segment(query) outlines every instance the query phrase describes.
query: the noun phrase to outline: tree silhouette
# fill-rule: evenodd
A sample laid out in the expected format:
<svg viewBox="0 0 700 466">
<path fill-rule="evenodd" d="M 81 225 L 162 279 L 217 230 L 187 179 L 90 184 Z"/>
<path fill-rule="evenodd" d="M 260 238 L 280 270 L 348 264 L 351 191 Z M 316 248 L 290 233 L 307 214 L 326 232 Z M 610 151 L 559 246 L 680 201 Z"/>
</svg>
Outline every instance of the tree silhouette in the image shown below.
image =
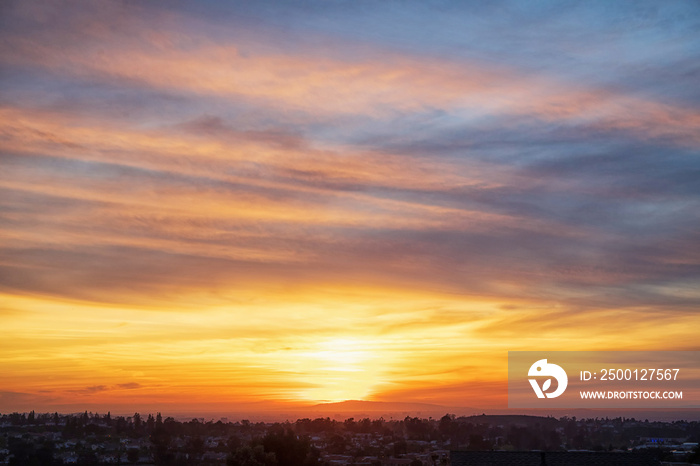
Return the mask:
<svg viewBox="0 0 700 466">
<path fill-rule="evenodd" d="M 139 459 L 140 454 L 139 450 L 135 448 L 132 448 L 127 451 L 127 459 L 130 463 L 135 464 Z"/>
</svg>

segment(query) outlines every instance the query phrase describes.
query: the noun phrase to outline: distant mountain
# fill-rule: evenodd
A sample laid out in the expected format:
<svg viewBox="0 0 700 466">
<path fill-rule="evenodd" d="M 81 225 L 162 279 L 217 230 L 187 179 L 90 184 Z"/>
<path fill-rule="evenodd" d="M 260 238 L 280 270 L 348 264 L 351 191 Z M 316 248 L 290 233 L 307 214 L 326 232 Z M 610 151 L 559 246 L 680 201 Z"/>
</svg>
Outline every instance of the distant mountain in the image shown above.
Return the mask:
<svg viewBox="0 0 700 466">
<path fill-rule="evenodd" d="M 351 414 L 357 416 L 365 414 L 376 417 L 383 415 L 398 415 L 407 416 L 405 415 L 428 417 L 440 417 L 448 413 L 452 413 L 456 412 L 474 414 L 480 412 L 473 408 L 458 408 L 426 403 L 396 402 L 367 401 L 357 400 L 347 400 L 347 401 L 331 403 L 323 403 L 311 406 L 307 409 L 313 413 L 319 414 L 323 413 L 329 415 L 342 414 L 346 415 Z"/>
<path fill-rule="evenodd" d="M 461 418 L 469 422 L 475 424 L 486 424 L 494 426 L 499 425 L 528 426 L 533 426 L 537 424 L 547 426 L 557 422 L 557 418 L 549 416 L 540 415 L 506 414 L 483 414 L 479 415 L 468 416 Z"/>
<path fill-rule="evenodd" d="M 311 406 L 311 409 L 324 409 L 326 408 L 338 410 L 350 410 L 361 409 L 373 411 L 390 409 L 391 410 L 440 409 L 447 409 L 443 406 L 433 404 L 421 403 L 393 402 L 365 401 L 361 400 L 345 400 L 347 401 L 328 403 L 323 403 Z"/>
</svg>

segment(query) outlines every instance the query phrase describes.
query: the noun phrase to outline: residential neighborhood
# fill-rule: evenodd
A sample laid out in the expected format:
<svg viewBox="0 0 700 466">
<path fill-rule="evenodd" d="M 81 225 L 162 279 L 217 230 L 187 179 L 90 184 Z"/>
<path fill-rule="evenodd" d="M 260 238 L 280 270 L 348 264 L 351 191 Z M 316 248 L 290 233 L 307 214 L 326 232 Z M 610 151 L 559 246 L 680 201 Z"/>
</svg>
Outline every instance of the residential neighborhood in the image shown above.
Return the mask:
<svg viewBox="0 0 700 466">
<path fill-rule="evenodd" d="M 459 458 L 453 464 L 483 464 L 469 461 L 491 455 L 506 458 L 524 457 L 545 458 L 545 452 L 553 458 L 565 452 L 612 455 L 616 458 L 649 458 L 655 464 L 700 464 L 698 449 L 700 423 L 696 421 L 661 422 L 626 418 L 595 418 L 587 419 L 508 415 L 487 415 L 463 417 L 448 414 L 438 419 L 407 416 L 403 419 L 359 419 L 303 418 L 293 422 L 273 423 L 197 418 L 185 421 L 163 416 L 159 413 L 118 416 L 85 412 L 80 414 L 32 413 L 0 414 L 0 464 L 17 465 L 105 465 L 109 464 L 267 466 L 355 465 L 380 466 L 434 466 L 450 464 L 450 458 Z"/>
</svg>

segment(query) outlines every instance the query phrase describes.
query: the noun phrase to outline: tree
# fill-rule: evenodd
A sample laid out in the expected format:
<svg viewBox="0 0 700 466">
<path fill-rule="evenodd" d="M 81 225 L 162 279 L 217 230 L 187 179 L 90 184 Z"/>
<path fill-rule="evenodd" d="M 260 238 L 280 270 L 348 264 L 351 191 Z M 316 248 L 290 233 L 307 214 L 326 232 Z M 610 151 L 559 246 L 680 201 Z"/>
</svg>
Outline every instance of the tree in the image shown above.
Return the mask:
<svg viewBox="0 0 700 466">
<path fill-rule="evenodd" d="M 360 433 L 369 433 L 371 430 L 371 421 L 369 418 L 365 418 L 363 419 L 357 423 L 357 427 Z"/>
<path fill-rule="evenodd" d="M 204 440 L 200 437 L 195 437 L 190 439 L 187 443 L 185 450 L 188 455 L 190 459 L 200 460 L 205 451 L 204 446 Z"/>
<path fill-rule="evenodd" d="M 271 427 L 268 432 L 262 440 L 262 444 L 265 452 L 274 453 L 277 460 L 280 465 L 289 466 L 308 466 L 318 464 L 318 456 L 316 451 L 312 448 L 308 437 L 297 437 L 291 429 L 286 429 L 282 426 L 278 424 Z"/>
<path fill-rule="evenodd" d="M 344 421 L 344 423 L 345 429 L 349 432 L 355 432 L 356 430 L 356 424 L 354 418 L 349 418 Z"/>
<path fill-rule="evenodd" d="M 51 442 L 45 442 L 41 447 L 36 450 L 36 456 L 39 465 L 46 466 L 57 464 L 61 464 L 63 462 L 60 460 L 56 460 L 53 455 L 54 451 L 54 444 Z"/>
<path fill-rule="evenodd" d="M 394 452 L 393 452 L 395 457 L 398 457 L 407 453 L 408 447 L 407 443 L 404 439 L 400 439 L 396 441 L 395 441 L 393 446 Z"/>
<path fill-rule="evenodd" d="M 99 465 L 99 461 L 95 452 L 88 450 L 84 450 L 79 453 L 78 457 L 77 464 L 81 466 L 95 466 Z"/>
<path fill-rule="evenodd" d="M 127 452 L 127 459 L 130 463 L 134 464 L 139 460 L 140 454 L 139 450 L 135 448 L 130 448 Z"/>
<path fill-rule="evenodd" d="M 346 438 L 339 434 L 335 434 L 329 439 L 327 447 L 328 452 L 335 454 L 342 454 L 346 453 L 346 449 L 348 442 Z"/>
<path fill-rule="evenodd" d="M 477 451 L 490 450 L 491 446 L 488 442 L 483 439 L 482 435 L 478 434 L 471 434 L 469 437 L 469 444 L 468 449 L 472 451 Z"/>
<path fill-rule="evenodd" d="M 439 424 L 439 432 L 445 437 L 449 437 L 455 429 L 455 414 L 447 414 L 441 418 Z"/>
<path fill-rule="evenodd" d="M 700 446 L 695 448 L 694 452 L 692 453 L 688 459 L 689 462 L 693 464 L 700 464 Z"/>
<path fill-rule="evenodd" d="M 22 439 L 10 438 L 9 440 L 8 449 L 10 453 L 10 457 L 9 464 L 13 466 L 16 465 L 37 465 L 39 464 L 36 458 L 34 448 L 32 444 Z"/>
<path fill-rule="evenodd" d="M 232 452 L 227 459 L 226 466 L 277 466 L 278 464 L 274 453 L 265 453 L 263 445 L 257 445 L 254 449 L 249 446 L 241 447 Z"/>
</svg>

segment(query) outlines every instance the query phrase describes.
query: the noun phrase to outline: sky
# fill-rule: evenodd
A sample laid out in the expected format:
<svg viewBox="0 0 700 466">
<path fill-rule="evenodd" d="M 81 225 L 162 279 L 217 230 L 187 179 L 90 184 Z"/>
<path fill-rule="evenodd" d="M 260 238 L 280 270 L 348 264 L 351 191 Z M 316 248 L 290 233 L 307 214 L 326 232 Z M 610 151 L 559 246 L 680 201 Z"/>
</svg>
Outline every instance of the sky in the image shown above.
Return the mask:
<svg viewBox="0 0 700 466">
<path fill-rule="evenodd" d="M 296 2 L 72 1 L 7 0 L 0 7 L 0 411 L 232 411 L 244 405 L 262 410 L 346 400 L 384 401 L 501 408 L 505 406 L 508 350 L 700 350 L 700 5 L 696 1 L 482 2 L 329 0 Z"/>
</svg>

